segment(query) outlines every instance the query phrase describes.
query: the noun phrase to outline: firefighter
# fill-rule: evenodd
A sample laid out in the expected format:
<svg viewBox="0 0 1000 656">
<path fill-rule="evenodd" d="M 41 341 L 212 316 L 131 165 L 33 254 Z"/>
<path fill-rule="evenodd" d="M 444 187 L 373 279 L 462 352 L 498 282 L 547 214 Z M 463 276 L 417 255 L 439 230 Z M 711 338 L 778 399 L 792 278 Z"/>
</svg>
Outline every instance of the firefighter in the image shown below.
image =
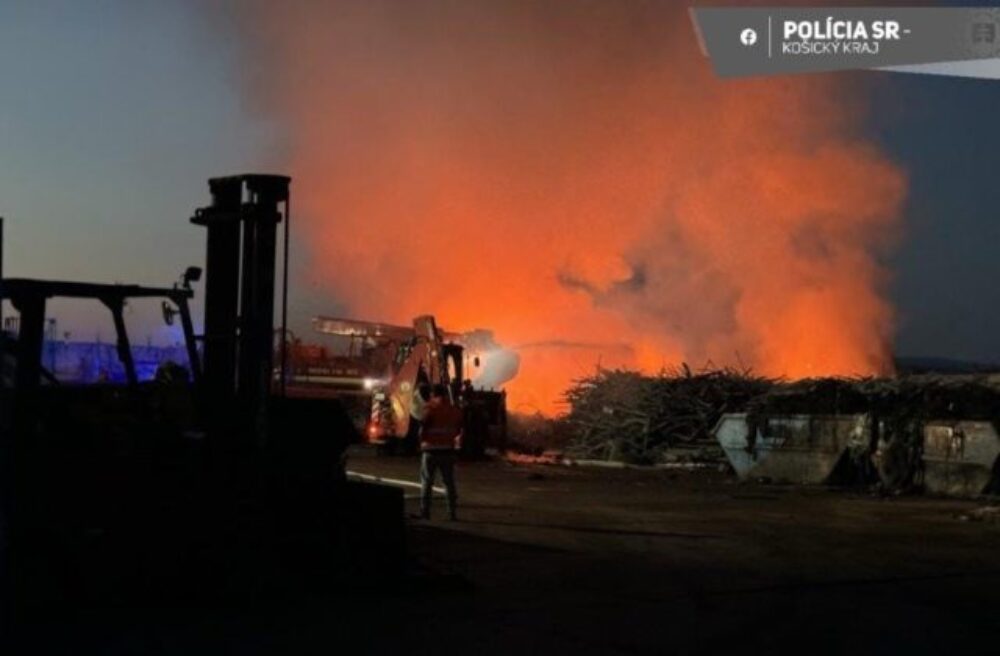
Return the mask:
<svg viewBox="0 0 1000 656">
<path fill-rule="evenodd" d="M 421 459 L 421 501 L 420 518 L 430 519 L 430 506 L 434 481 L 437 471 L 440 470 L 447 494 L 447 503 L 450 519 L 455 521 L 457 497 L 454 475 L 454 470 L 461 444 L 463 423 L 463 413 L 451 401 L 447 387 L 442 384 L 435 384 L 431 391 L 431 398 L 427 403 L 422 422 L 420 439 Z"/>
</svg>

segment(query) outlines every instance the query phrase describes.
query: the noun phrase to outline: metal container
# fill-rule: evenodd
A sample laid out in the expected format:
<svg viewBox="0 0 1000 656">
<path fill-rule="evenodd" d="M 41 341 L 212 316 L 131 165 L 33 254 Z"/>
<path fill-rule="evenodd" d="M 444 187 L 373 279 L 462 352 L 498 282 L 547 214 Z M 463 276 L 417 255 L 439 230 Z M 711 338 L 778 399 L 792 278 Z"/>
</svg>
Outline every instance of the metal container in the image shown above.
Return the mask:
<svg viewBox="0 0 1000 656">
<path fill-rule="evenodd" d="M 924 425 L 923 434 L 924 440 L 922 457 L 924 486 L 928 492 L 953 496 L 974 497 L 986 492 L 993 476 L 994 466 L 1000 453 L 1000 439 L 993 424 L 987 421 L 929 421 Z"/>
<path fill-rule="evenodd" d="M 801 415 L 769 416 L 751 431 L 746 413 L 722 415 L 713 432 L 739 478 L 765 478 L 776 481 L 800 483 L 823 483 L 827 481 L 845 454 L 849 453 L 856 458 L 869 458 L 870 419 L 868 414 L 834 415 Z"/>
</svg>

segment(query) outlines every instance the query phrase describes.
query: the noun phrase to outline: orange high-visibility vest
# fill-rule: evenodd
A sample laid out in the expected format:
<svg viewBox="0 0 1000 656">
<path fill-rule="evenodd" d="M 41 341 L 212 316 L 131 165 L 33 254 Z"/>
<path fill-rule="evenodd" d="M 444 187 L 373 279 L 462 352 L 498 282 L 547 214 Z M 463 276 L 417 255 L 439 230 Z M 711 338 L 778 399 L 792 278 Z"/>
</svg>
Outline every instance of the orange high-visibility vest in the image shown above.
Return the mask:
<svg viewBox="0 0 1000 656">
<path fill-rule="evenodd" d="M 432 399 L 427 405 L 423 420 L 420 445 L 422 450 L 454 450 L 459 448 L 463 425 L 463 412 L 450 403 L 439 399 Z"/>
</svg>

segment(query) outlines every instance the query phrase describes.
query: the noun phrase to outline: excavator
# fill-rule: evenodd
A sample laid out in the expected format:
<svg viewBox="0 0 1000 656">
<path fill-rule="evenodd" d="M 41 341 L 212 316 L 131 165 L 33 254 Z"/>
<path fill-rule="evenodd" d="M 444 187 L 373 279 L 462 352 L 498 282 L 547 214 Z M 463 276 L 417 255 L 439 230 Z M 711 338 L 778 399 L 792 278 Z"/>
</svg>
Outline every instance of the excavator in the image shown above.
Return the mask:
<svg viewBox="0 0 1000 656">
<path fill-rule="evenodd" d="M 319 333 L 361 340 L 363 349 L 370 354 L 387 354 L 383 377 L 365 379 L 365 387 L 371 391 L 371 413 L 365 431 L 366 439 L 384 453 L 411 452 L 416 448 L 416 435 L 411 426 L 415 396 L 422 384 L 446 386 L 454 403 L 463 408 L 465 422 L 462 451 L 466 457 L 481 457 L 490 449 L 504 449 L 507 425 L 506 392 L 486 388 L 483 384 L 474 387 L 472 378 L 464 375 L 474 369 L 486 369 L 482 361 L 488 352 L 502 352 L 509 359 L 516 356 L 497 347 L 489 331 L 479 330 L 459 334 L 442 331 L 431 314 L 415 317 L 411 327 L 350 319 L 318 317 L 313 320 L 313 327 Z"/>
</svg>

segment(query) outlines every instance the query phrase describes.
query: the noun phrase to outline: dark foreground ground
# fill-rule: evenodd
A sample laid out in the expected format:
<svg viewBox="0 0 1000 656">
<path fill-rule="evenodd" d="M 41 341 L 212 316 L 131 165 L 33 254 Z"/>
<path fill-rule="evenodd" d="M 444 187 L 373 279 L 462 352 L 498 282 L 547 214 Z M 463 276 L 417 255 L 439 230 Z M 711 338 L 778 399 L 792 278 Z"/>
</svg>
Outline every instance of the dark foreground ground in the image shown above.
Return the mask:
<svg viewBox="0 0 1000 656">
<path fill-rule="evenodd" d="M 983 503 L 914 497 L 883 499 L 841 491 L 741 484 L 718 472 L 607 470 L 512 465 L 492 462 L 460 464 L 461 521 L 411 522 L 408 537 L 413 560 L 407 579 L 380 590 L 343 589 L 320 599 L 293 600 L 264 607 L 165 608 L 154 611 L 94 609 L 74 626 L 36 629 L 34 645 L 40 650 L 62 645 L 66 653 L 154 654 L 363 653 L 564 654 L 605 653 L 1000 654 L 1000 524 L 962 520 L 962 515 Z M 417 463 L 414 459 L 377 459 L 364 450 L 351 454 L 350 471 L 415 482 Z M 408 489 L 408 509 L 416 511 L 416 489 Z"/>
</svg>

